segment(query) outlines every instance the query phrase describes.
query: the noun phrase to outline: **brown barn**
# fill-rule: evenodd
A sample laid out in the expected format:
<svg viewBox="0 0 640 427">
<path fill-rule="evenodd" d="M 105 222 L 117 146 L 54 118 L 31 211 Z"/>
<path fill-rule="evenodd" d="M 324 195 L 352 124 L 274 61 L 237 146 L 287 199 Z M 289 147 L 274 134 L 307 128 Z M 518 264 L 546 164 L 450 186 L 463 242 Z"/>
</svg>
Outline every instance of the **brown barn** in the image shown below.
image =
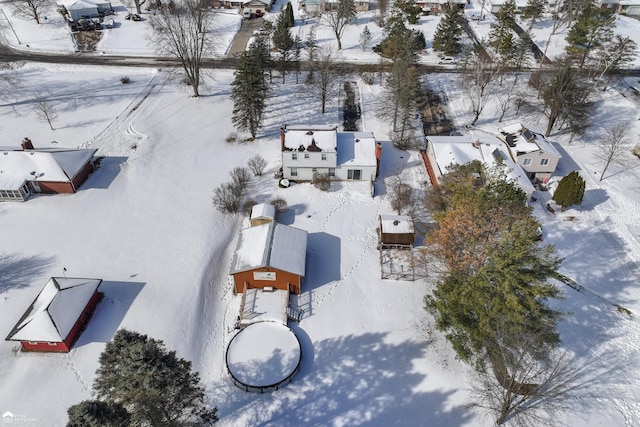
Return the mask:
<svg viewBox="0 0 640 427">
<path fill-rule="evenodd" d="M 21 341 L 22 351 L 63 352 L 69 352 L 72 346 L 90 319 L 102 295 L 98 290 L 102 280 L 94 279 L 52 277 L 47 283 L 7 337 L 7 341 Z"/>
<path fill-rule="evenodd" d="M 414 225 L 411 217 L 399 215 L 380 215 L 380 242 L 382 247 L 397 246 L 413 246 L 415 238 Z"/>
<path fill-rule="evenodd" d="M 25 201 L 34 193 L 75 193 L 80 185 L 85 181 L 90 173 L 94 170 L 93 159 L 97 149 L 35 149 L 31 141 L 26 137 L 22 143 L 22 149 L 0 148 L 0 197 L 0 201 Z"/>
<path fill-rule="evenodd" d="M 262 204 L 257 204 L 252 207 L 250 218 L 250 223 L 252 227 L 263 224 L 273 222 L 275 219 L 276 211 L 274 206 L 270 204 L 260 203 Z"/>
<path fill-rule="evenodd" d="M 296 228 L 272 222 L 241 230 L 236 250 L 232 262 L 230 274 L 234 277 L 235 293 L 242 293 L 245 288 L 261 288 L 270 287 L 274 289 L 287 289 L 296 294 L 300 293 L 303 278 L 305 274 L 305 270 L 307 239 L 307 232 Z"/>
</svg>

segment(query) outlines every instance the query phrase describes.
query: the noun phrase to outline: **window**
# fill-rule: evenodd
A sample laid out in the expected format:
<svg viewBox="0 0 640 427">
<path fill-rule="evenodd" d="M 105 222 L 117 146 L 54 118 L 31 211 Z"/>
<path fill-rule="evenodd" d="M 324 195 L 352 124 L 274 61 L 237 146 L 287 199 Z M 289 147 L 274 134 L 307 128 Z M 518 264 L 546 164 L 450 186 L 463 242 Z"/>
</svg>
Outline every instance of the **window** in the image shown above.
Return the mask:
<svg viewBox="0 0 640 427">
<path fill-rule="evenodd" d="M 532 159 L 528 158 L 525 158 L 523 161 L 523 166 L 530 166 L 532 163 Z"/>
<path fill-rule="evenodd" d="M 335 177 L 335 168 L 329 168 L 329 169 L 328 173 L 329 177 Z"/>
<path fill-rule="evenodd" d="M 549 164 L 549 159 L 545 158 L 544 158 L 540 160 L 540 164 L 541 166 L 545 166 Z"/>
<path fill-rule="evenodd" d="M 321 155 L 321 159 L 322 161 L 326 161 L 327 159 L 327 155 L 326 153 L 322 153 Z"/>
<path fill-rule="evenodd" d="M 48 342 L 48 345 L 51 346 L 57 346 L 57 343 L 53 342 Z"/>
<path fill-rule="evenodd" d="M 290 168 L 290 175 L 293 177 L 297 177 L 298 175 L 298 173 L 297 168 Z"/>
<path fill-rule="evenodd" d="M 317 173 L 317 168 L 312 168 L 312 172 L 315 173 Z"/>
<path fill-rule="evenodd" d="M 292 153 L 292 160 L 297 160 L 298 158 L 298 154 L 296 153 Z"/>
<path fill-rule="evenodd" d="M 304 157 L 305 159 L 309 159 L 310 156 L 309 153 L 304 153 Z"/>
<path fill-rule="evenodd" d="M 348 179 L 351 180 L 360 180 L 361 178 L 361 170 L 353 170 L 349 169 L 348 172 Z"/>
</svg>

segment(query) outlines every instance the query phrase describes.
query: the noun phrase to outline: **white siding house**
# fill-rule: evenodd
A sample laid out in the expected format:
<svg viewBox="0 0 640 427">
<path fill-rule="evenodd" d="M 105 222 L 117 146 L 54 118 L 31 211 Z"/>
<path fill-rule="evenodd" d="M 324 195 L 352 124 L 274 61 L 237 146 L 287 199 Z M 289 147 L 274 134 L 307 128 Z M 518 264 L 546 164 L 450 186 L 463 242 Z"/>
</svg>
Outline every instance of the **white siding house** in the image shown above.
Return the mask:
<svg viewBox="0 0 640 427">
<path fill-rule="evenodd" d="M 379 159 L 381 154 L 381 146 L 376 142 L 372 132 L 338 132 L 337 126 L 327 125 L 316 126 L 286 126 L 281 129 L 281 142 L 283 177 L 291 180 L 310 181 L 316 173 L 329 175 L 330 179 L 341 180 L 362 180 L 373 181 L 377 175 Z"/>
</svg>

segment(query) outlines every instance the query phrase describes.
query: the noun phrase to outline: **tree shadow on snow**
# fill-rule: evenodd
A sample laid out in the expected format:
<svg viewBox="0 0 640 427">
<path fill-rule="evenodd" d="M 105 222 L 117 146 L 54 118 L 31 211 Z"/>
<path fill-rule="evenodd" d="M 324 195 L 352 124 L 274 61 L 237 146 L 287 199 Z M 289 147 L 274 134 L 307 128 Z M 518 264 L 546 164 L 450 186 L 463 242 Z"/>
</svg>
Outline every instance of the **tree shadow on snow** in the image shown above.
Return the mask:
<svg viewBox="0 0 640 427">
<path fill-rule="evenodd" d="M 300 372 L 293 378 L 293 382 L 277 392 L 261 394 L 246 393 L 227 381 L 222 385 L 218 384 L 209 396 L 218 407 L 220 417 L 230 419 L 245 417 L 246 425 L 259 426 L 341 425 L 360 426 L 404 426 L 422 424 L 419 419 L 430 420 L 423 425 L 435 426 L 456 426 L 472 420 L 463 407 L 449 401 L 456 389 L 429 391 L 422 390 L 429 379 L 427 375 L 415 369 L 415 363 L 424 357 L 425 343 L 408 341 L 398 343 L 387 342 L 387 333 L 369 333 L 327 339 L 314 343 L 300 328 L 294 327 L 303 351 Z"/>
<path fill-rule="evenodd" d="M 23 257 L 14 253 L 15 254 L 0 254 L 0 294 L 12 289 L 18 289 L 28 287 L 33 277 L 41 276 L 54 262 L 56 258 L 51 256 L 34 255 Z"/>
<path fill-rule="evenodd" d="M 105 343 L 111 341 L 114 335 L 131 306 L 145 284 L 140 282 L 123 282 L 103 281 L 98 290 L 104 294 L 104 298 L 99 302 L 93 315 L 86 328 L 73 346 L 77 348 L 90 343 L 97 342 Z"/>
</svg>

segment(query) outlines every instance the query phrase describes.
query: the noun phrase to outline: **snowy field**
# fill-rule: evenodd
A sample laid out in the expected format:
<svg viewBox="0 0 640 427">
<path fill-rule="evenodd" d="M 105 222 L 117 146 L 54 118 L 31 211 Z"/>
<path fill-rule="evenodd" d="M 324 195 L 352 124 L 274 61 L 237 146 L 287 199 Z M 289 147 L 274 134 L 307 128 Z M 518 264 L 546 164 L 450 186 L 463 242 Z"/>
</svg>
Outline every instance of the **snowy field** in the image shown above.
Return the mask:
<svg viewBox="0 0 640 427">
<path fill-rule="evenodd" d="M 0 341 L 0 411 L 23 415 L 31 425 L 64 426 L 68 407 L 90 397 L 99 354 L 118 328 L 126 327 L 162 340 L 199 370 L 210 402 L 218 407 L 221 426 L 415 426 L 489 426 L 493 423 L 465 411 L 467 372 L 422 307 L 423 296 L 432 289 L 432 278 L 413 282 L 380 280 L 376 230 L 379 214 L 392 214 L 385 192 L 385 180 L 399 173 L 418 190 L 427 179 L 419 155 L 394 149 L 388 137 L 388 127 L 372 114 L 381 86 L 360 84 L 364 130 L 372 131 L 383 146 L 383 161 L 374 199 L 365 183 L 335 183 L 326 194 L 305 183 L 280 189 L 272 175 L 280 166 L 278 129 L 284 124 L 338 124 L 337 99 L 322 116 L 318 104 L 303 84 L 274 84 L 264 130 L 255 142 L 230 144 L 223 140 L 231 133 L 230 71 L 209 71 L 199 99 L 166 70 L 32 65 L 17 64 L 9 72 L 20 76 L 22 86 L 0 102 L 0 136 L 3 146 L 16 146 L 28 135 L 36 147 L 91 147 L 107 158 L 75 195 L 36 196 L 25 203 L 0 203 L 0 336 L 6 336 L 50 276 L 100 277 L 105 298 L 70 354 L 29 354 L 14 351 L 17 343 Z M 558 416 L 569 426 L 640 426 L 640 289 L 640 161 L 629 153 L 623 165 L 612 166 L 603 181 L 598 180 L 603 165 L 595 156 L 597 142 L 604 128 L 621 119 L 632 123 L 634 145 L 639 131 L 638 105 L 611 89 L 601 95 L 592 126 L 585 137 L 569 143 L 567 136 L 551 135 L 562 155 L 560 175 L 578 169 L 587 182 L 584 206 L 553 215 L 542 208 L 549 195 L 541 192 L 534 211 L 544 226 L 544 244 L 555 244 L 564 260 L 561 272 L 586 288 L 581 293 L 562 285 L 566 298 L 557 305 L 572 314 L 560 325 L 563 348 L 592 368 L 578 399 L 571 402 L 573 411 Z M 251 183 L 247 197 L 263 203 L 281 196 L 290 207 L 278 220 L 309 232 L 306 277 L 301 298 L 309 307 L 301 323 L 292 325 L 303 346 L 302 367 L 292 383 L 280 391 L 261 395 L 245 393 L 233 385 L 224 368 L 224 355 L 239 308 L 228 272 L 239 229 L 249 224 L 244 216 L 223 216 L 211 206 L 212 189 L 230 179 L 228 172 L 259 152 L 269 162 L 265 175 Z M 461 129 L 472 120 L 468 107 L 452 75 L 432 74 L 424 80 L 449 100 L 448 114 Z M 39 92 L 53 102 L 59 115 L 52 132 L 46 123 L 37 121 L 31 105 Z M 497 106 L 489 105 L 470 134 L 497 127 Z M 50 41 L 55 37 L 24 32 L 42 44 L 41 50 L 70 51 L 73 46 Z M 344 37 L 345 57 L 361 58 L 357 30 Z M 521 120 L 538 131 L 545 125 L 535 119 L 507 114 L 504 124 Z M 613 302 L 631 310 L 632 318 L 615 310 Z M 318 39 L 331 42 L 332 36 L 319 34 Z M 119 82 L 124 75 L 132 80 L 125 86 Z"/>
</svg>

